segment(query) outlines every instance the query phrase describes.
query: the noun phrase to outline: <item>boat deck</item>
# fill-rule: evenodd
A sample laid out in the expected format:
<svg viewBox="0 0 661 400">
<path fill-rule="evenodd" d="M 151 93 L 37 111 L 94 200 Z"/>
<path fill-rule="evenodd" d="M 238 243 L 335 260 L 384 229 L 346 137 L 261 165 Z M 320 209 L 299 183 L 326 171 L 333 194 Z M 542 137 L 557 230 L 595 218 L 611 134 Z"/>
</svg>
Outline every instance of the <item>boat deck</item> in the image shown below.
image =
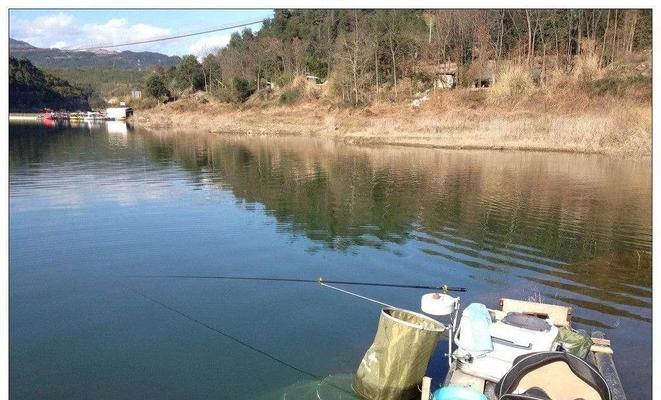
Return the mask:
<svg viewBox="0 0 661 400">
<path fill-rule="evenodd" d="M 612 400 L 627 400 L 624 391 L 612 358 L 613 352 L 609 341 L 602 332 L 594 331 L 591 336 L 594 344 L 587 356 L 587 361 L 596 366 L 608 384 Z M 508 312 L 514 311 L 544 314 L 553 320 L 556 325 L 571 327 L 571 308 L 565 307 L 505 299 L 501 299 L 501 310 L 491 310 L 493 319 L 500 319 Z M 466 387 L 484 393 L 488 400 L 498 400 L 495 391 L 495 383 L 466 373 L 458 369 L 456 359 L 451 365 L 442 386 Z"/>
</svg>

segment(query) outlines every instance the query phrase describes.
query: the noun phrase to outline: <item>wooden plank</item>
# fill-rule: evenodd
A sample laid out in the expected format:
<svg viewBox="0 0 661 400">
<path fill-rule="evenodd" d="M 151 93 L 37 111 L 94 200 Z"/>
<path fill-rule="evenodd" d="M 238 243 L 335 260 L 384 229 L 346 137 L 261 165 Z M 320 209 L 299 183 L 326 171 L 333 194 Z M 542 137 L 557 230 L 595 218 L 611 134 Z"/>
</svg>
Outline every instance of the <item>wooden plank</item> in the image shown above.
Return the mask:
<svg viewBox="0 0 661 400">
<path fill-rule="evenodd" d="M 496 383 L 487 381 L 485 385 L 485 388 L 484 393 L 488 400 L 498 400 L 495 391 Z"/>
<path fill-rule="evenodd" d="M 459 369 L 455 369 L 453 373 L 448 386 L 455 386 L 469 388 L 476 390 L 481 393 L 483 393 L 485 385 L 485 380 L 481 378 L 470 375 L 465 373 Z"/>
<path fill-rule="evenodd" d="M 429 400 L 431 396 L 431 379 L 432 378 L 424 376 L 422 381 L 421 400 Z"/>
<path fill-rule="evenodd" d="M 563 326 L 567 327 L 570 325 L 571 313 L 571 308 L 569 307 L 531 302 L 509 299 L 503 298 L 500 301 L 502 311 L 506 313 L 511 312 L 517 312 L 543 315 L 548 316 L 556 326 Z"/>
<path fill-rule="evenodd" d="M 602 346 L 610 346 L 611 344 L 610 340 L 609 339 L 594 337 L 591 338 L 591 339 L 595 345 Z"/>
<path fill-rule="evenodd" d="M 611 347 L 607 346 L 604 346 L 592 345 L 590 349 L 590 351 L 594 352 L 595 353 L 605 353 L 610 354 L 612 355 L 614 353 Z"/>
<path fill-rule="evenodd" d="M 626 396 L 623 389 L 621 382 L 612 357 L 612 354 L 600 352 L 592 352 L 595 360 L 595 364 L 604 378 L 611 392 L 611 396 L 612 400 L 626 400 Z M 592 335 L 593 338 L 605 338 L 605 335 L 601 332 L 596 331 Z"/>
</svg>

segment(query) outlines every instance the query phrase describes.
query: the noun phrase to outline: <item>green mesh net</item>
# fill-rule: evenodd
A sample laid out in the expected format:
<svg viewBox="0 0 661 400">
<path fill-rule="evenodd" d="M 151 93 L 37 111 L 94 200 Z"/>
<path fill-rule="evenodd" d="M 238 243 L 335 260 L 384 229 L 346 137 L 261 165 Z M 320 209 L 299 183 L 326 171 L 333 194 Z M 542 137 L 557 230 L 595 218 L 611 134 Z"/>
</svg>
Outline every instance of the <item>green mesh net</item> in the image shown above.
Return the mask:
<svg viewBox="0 0 661 400">
<path fill-rule="evenodd" d="M 405 400 L 420 397 L 419 387 L 437 343 L 445 327 L 439 322 L 421 314 L 399 309 L 387 308 L 382 310 L 377 332 L 373 343 L 366 353 L 361 362 L 353 382 L 353 388 L 362 397 L 372 400 Z"/>
</svg>

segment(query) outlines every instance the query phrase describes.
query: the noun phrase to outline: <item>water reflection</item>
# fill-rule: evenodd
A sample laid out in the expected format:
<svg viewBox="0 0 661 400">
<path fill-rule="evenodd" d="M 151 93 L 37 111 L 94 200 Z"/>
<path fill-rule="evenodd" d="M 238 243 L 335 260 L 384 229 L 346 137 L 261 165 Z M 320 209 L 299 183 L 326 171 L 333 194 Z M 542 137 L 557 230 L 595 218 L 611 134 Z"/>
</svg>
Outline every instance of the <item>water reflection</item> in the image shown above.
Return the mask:
<svg viewBox="0 0 661 400">
<path fill-rule="evenodd" d="M 631 355 L 636 348 L 648 346 L 651 318 L 651 199 L 649 162 L 580 155 L 509 152 L 449 151 L 407 148 L 364 148 L 308 138 L 232 137 L 178 133 L 149 133 L 120 124 L 75 127 L 58 132 L 30 127 L 13 127 L 10 142 L 10 195 L 12 211 L 82 209 L 111 204 L 123 207 L 144 202 L 162 202 L 174 210 L 164 218 L 177 219 L 178 207 L 203 208 L 211 216 L 229 198 L 245 212 L 243 225 L 227 227 L 222 233 L 237 239 L 246 256 L 261 245 L 244 236 L 252 214 L 264 214 L 274 220 L 276 234 L 291 237 L 291 247 L 304 246 L 308 255 L 343 255 L 341 263 L 366 266 L 363 272 L 377 271 L 383 280 L 412 279 L 412 283 L 438 275 L 452 276 L 453 283 L 471 286 L 472 301 L 485 301 L 510 294 L 516 296 L 528 290 L 545 296 L 545 300 L 573 306 L 576 323 L 588 328 L 609 329 L 620 351 L 627 389 L 641 391 L 647 375 L 625 369 L 642 358 Z M 182 237 L 211 228 L 202 220 L 166 227 Z M 263 258 L 284 257 L 288 249 L 276 248 Z M 207 248 L 193 246 L 180 251 L 206 254 Z M 418 276 L 411 278 L 406 269 L 419 264 Z M 643 334 L 630 337 L 632 330 Z M 323 265 L 323 258 L 311 260 Z M 618 329 L 625 322 L 627 330 Z"/>
<path fill-rule="evenodd" d="M 279 222 L 280 229 L 303 235 L 316 242 L 308 251 L 326 248 L 352 253 L 365 246 L 386 251 L 400 251 L 389 245 L 414 241 L 418 250 L 442 263 L 452 261 L 472 268 L 519 275 L 532 282 L 585 295 L 597 302 L 612 302 L 650 309 L 651 255 L 649 165 L 593 156 L 496 152 L 431 151 L 422 149 L 358 148 L 330 142 L 306 139 L 244 138 L 181 134 L 148 134 L 129 136 L 124 122 L 105 123 L 108 147 L 99 148 L 99 142 L 86 136 L 53 136 L 35 141 L 32 135 L 11 141 L 10 164 L 37 163 L 46 155 L 55 163 L 70 158 L 72 148 L 92 159 L 112 159 L 115 146 L 128 147 L 121 156 L 133 162 L 143 162 L 142 145 L 150 160 L 150 168 L 168 168 L 173 162 L 188 171 L 195 186 L 228 189 L 247 209 L 259 204 Z M 94 170 L 112 191 L 136 192 L 134 185 L 141 178 Z M 605 312 L 615 314 L 622 309 L 595 306 Z M 650 318 L 646 311 L 645 315 L 631 314 L 646 321 Z M 62 197 L 56 193 L 51 196 L 61 202 Z M 124 172 L 136 174 L 134 168 Z M 584 307 L 593 303 L 581 302 Z"/>
<path fill-rule="evenodd" d="M 556 299 L 572 305 L 650 322 L 651 292 L 651 204 L 649 164 L 615 160 L 596 156 L 494 152 L 451 152 L 410 149 L 355 148 L 323 141 L 270 139 L 261 140 L 190 136 L 149 135 L 144 138 L 154 159 L 176 159 L 200 183 L 212 181 L 220 187 L 226 187 L 247 204 L 259 203 L 287 229 L 302 233 L 322 246 L 342 251 L 355 251 L 355 247 L 366 246 L 387 250 L 389 244 L 417 240 L 420 251 L 443 262 L 452 261 L 474 268 L 518 275 L 531 282 L 572 293 L 572 296 L 554 295 Z M 622 305 L 632 306 L 636 311 L 623 310 Z"/>
</svg>

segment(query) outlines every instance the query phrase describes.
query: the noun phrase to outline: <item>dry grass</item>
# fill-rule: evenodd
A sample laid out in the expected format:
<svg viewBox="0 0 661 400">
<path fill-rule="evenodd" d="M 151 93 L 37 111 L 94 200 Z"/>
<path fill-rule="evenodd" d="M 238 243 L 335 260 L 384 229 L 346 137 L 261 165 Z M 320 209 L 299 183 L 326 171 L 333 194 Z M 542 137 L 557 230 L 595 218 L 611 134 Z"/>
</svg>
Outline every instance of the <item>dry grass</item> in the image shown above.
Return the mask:
<svg viewBox="0 0 661 400">
<path fill-rule="evenodd" d="M 576 62 L 572 70 L 571 77 L 574 83 L 583 83 L 592 81 L 603 78 L 604 70 L 599 67 L 599 57 L 595 54 L 589 54 L 577 58 Z"/>
<path fill-rule="evenodd" d="M 647 156 L 651 154 L 651 86 L 649 77 L 610 70 L 599 70 L 594 57 L 588 55 L 578 61 L 570 74 L 548 75 L 543 86 L 535 86 L 527 70 L 514 65 L 504 67 L 492 88 L 485 90 L 463 89 L 431 93 L 427 102 L 415 110 L 406 103 L 377 102 L 362 108 L 340 107 L 323 94 L 329 87 L 316 85 L 299 78 L 286 87 L 260 99 L 253 99 L 243 106 L 220 103 L 208 98 L 203 102 L 193 97 L 153 108 L 147 112 L 137 112 L 136 119 L 139 124 L 150 127 L 167 126 L 225 133 L 327 137 L 351 143 L 404 145 L 448 148 L 505 149 L 621 154 L 632 156 Z"/>
<path fill-rule="evenodd" d="M 194 106 L 179 103 L 177 107 L 162 106 L 147 114 L 137 113 L 138 123 L 146 126 L 200 129 L 211 132 L 250 134 L 309 136 L 333 138 L 352 143 L 375 144 L 387 144 L 451 148 L 510 149 L 644 155 L 649 155 L 651 150 L 651 112 L 649 107 L 631 105 L 625 108 L 611 107 L 606 110 L 570 114 L 511 111 L 495 113 L 484 109 L 472 110 L 449 109 L 439 113 L 429 109 L 414 111 L 404 106 L 372 106 L 367 112 L 349 109 L 320 109 L 313 104 L 261 109 L 242 109 L 210 104 Z"/>
<path fill-rule="evenodd" d="M 495 104 L 501 104 L 506 103 L 515 104 L 529 95 L 534 89 L 534 84 L 529 69 L 521 65 L 508 65 L 499 73 L 495 80 L 495 83 L 489 92 L 489 100 Z"/>
</svg>

